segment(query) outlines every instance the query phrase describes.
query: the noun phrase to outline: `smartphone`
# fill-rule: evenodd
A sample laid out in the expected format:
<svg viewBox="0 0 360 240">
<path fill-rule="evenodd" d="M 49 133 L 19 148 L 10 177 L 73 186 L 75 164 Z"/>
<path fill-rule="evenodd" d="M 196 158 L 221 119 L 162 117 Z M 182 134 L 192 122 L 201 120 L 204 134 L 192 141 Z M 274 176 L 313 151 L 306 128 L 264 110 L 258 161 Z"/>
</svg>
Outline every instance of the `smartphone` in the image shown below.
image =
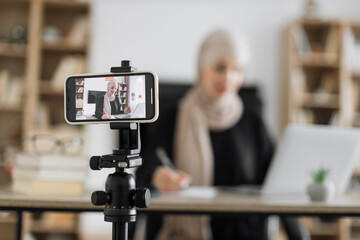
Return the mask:
<svg viewBox="0 0 360 240">
<path fill-rule="evenodd" d="M 147 123 L 156 121 L 158 114 L 158 78 L 155 73 L 146 71 L 145 72 L 114 73 L 110 74 L 78 75 L 68 77 L 65 82 L 65 92 L 64 96 L 65 106 L 65 120 L 70 124 L 108 123 L 111 122 L 132 122 Z"/>
</svg>

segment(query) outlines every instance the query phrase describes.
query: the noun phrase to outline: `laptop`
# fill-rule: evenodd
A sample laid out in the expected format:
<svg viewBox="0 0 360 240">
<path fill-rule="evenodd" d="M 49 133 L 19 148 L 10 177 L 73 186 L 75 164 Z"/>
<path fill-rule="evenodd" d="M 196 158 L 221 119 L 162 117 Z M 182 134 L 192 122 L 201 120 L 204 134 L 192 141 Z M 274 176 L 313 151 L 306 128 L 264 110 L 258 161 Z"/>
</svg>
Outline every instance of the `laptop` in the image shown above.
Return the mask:
<svg viewBox="0 0 360 240">
<path fill-rule="evenodd" d="M 287 126 L 281 139 L 278 145 L 273 159 L 265 179 L 264 184 L 261 189 L 261 194 L 265 195 L 280 194 L 306 194 L 307 185 L 312 182 L 312 173 L 322 167 L 323 168 L 329 169 L 328 179 L 334 183 L 337 195 L 343 194 L 347 187 L 356 164 L 360 159 L 360 129 L 319 125 L 296 125 L 292 124 Z"/>
<path fill-rule="evenodd" d="M 145 118 L 145 103 L 138 103 L 135 108 L 131 113 L 127 114 L 118 114 L 114 115 L 115 118 L 120 119 L 137 118 Z"/>
</svg>

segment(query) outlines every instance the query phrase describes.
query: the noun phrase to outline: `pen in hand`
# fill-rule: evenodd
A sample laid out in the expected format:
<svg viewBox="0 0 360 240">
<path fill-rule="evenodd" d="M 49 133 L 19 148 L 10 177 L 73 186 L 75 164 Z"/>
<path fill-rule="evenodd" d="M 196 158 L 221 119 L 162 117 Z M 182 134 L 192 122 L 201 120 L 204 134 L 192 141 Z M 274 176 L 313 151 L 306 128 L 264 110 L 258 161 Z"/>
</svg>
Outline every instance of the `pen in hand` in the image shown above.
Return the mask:
<svg viewBox="0 0 360 240">
<path fill-rule="evenodd" d="M 157 156 L 162 164 L 165 166 L 166 166 L 175 171 L 177 171 L 176 167 L 174 166 L 169 157 L 164 149 L 165 148 L 158 146 L 160 147 L 157 147 L 155 151 Z"/>
<path fill-rule="evenodd" d="M 159 146 L 155 149 L 155 153 L 162 165 L 170 169 L 175 173 L 180 175 L 182 179 L 180 183 L 181 187 L 184 188 L 188 187 L 191 180 L 191 177 L 185 173 L 182 172 L 176 169 L 176 168 L 170 159 L 164 148 Z"/>
</svg>

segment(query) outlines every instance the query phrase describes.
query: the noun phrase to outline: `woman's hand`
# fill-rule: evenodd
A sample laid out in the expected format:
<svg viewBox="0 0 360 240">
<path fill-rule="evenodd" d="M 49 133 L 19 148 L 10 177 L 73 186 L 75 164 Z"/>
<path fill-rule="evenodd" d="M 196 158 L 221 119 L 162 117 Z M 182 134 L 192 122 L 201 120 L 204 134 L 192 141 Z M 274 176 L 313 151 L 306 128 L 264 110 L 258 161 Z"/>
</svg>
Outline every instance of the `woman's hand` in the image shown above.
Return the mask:
<svg viewBox="0 0 360 240">
<path fill-rule="evenodd" d="M 124 111 L 125 114 L 127 114 L 131 113 L 131 108 L 129 105 Z"/>
<path fill-rule="evenodd" d="M 101 119 L 111 119 L 111 116 L 105 114 L 101 116 Z"/>
<path fill-rule="evenodd" d="M 163 166 L 159 166 L 155 171 L 152 178 L 152 185 L 154 185 L 158 190 L 163 191 L 178 191 L 189 185 L 191 182 L 191 177 L 187 174 L 181 171 L 175 171 L 167 167 Z"/>
</svg>

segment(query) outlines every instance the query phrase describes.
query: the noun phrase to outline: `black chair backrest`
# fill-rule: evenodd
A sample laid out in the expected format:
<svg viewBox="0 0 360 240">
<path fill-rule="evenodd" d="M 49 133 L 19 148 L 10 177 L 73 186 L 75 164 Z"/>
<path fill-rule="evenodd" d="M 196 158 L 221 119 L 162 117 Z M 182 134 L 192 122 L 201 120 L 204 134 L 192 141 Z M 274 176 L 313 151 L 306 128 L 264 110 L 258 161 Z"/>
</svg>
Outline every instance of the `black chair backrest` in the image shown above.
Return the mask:
<svg viewBox="0 0 360 240">
<path fill-rule="evenodd" d="M 96 102 L 99 95 L 100 97 L 105 95 L 106 93 L 106 91 L 101 91 L 89 90 L 88 93 L 88 102 L 86 103 L 91 104 L 96 104 Z"/>
<path fill-rule="evenodd" d="M 158 122 L 164 115 L 166 116 L 165 112 L 172 108 L 176 107 L 180 99 L 182 99 L 192 86 L 191 84 L 181 84 L 159 83 L 159 117 Z M 262 104 L 259 96 L 258 95 L 258 88 L 255 86 L 244 86 L 240 89 L 239 94 L 242 99 L 244 103 L 244 107 L 253 111 L 261 116 L 262 112 Z M 145 124 L 141 124 L 141 142 L 142 146 L 146 146 L 148 142 L 152 141 L 153 137 L 156 136 L 156 121 L 155 123 Z"/>
</svg>

